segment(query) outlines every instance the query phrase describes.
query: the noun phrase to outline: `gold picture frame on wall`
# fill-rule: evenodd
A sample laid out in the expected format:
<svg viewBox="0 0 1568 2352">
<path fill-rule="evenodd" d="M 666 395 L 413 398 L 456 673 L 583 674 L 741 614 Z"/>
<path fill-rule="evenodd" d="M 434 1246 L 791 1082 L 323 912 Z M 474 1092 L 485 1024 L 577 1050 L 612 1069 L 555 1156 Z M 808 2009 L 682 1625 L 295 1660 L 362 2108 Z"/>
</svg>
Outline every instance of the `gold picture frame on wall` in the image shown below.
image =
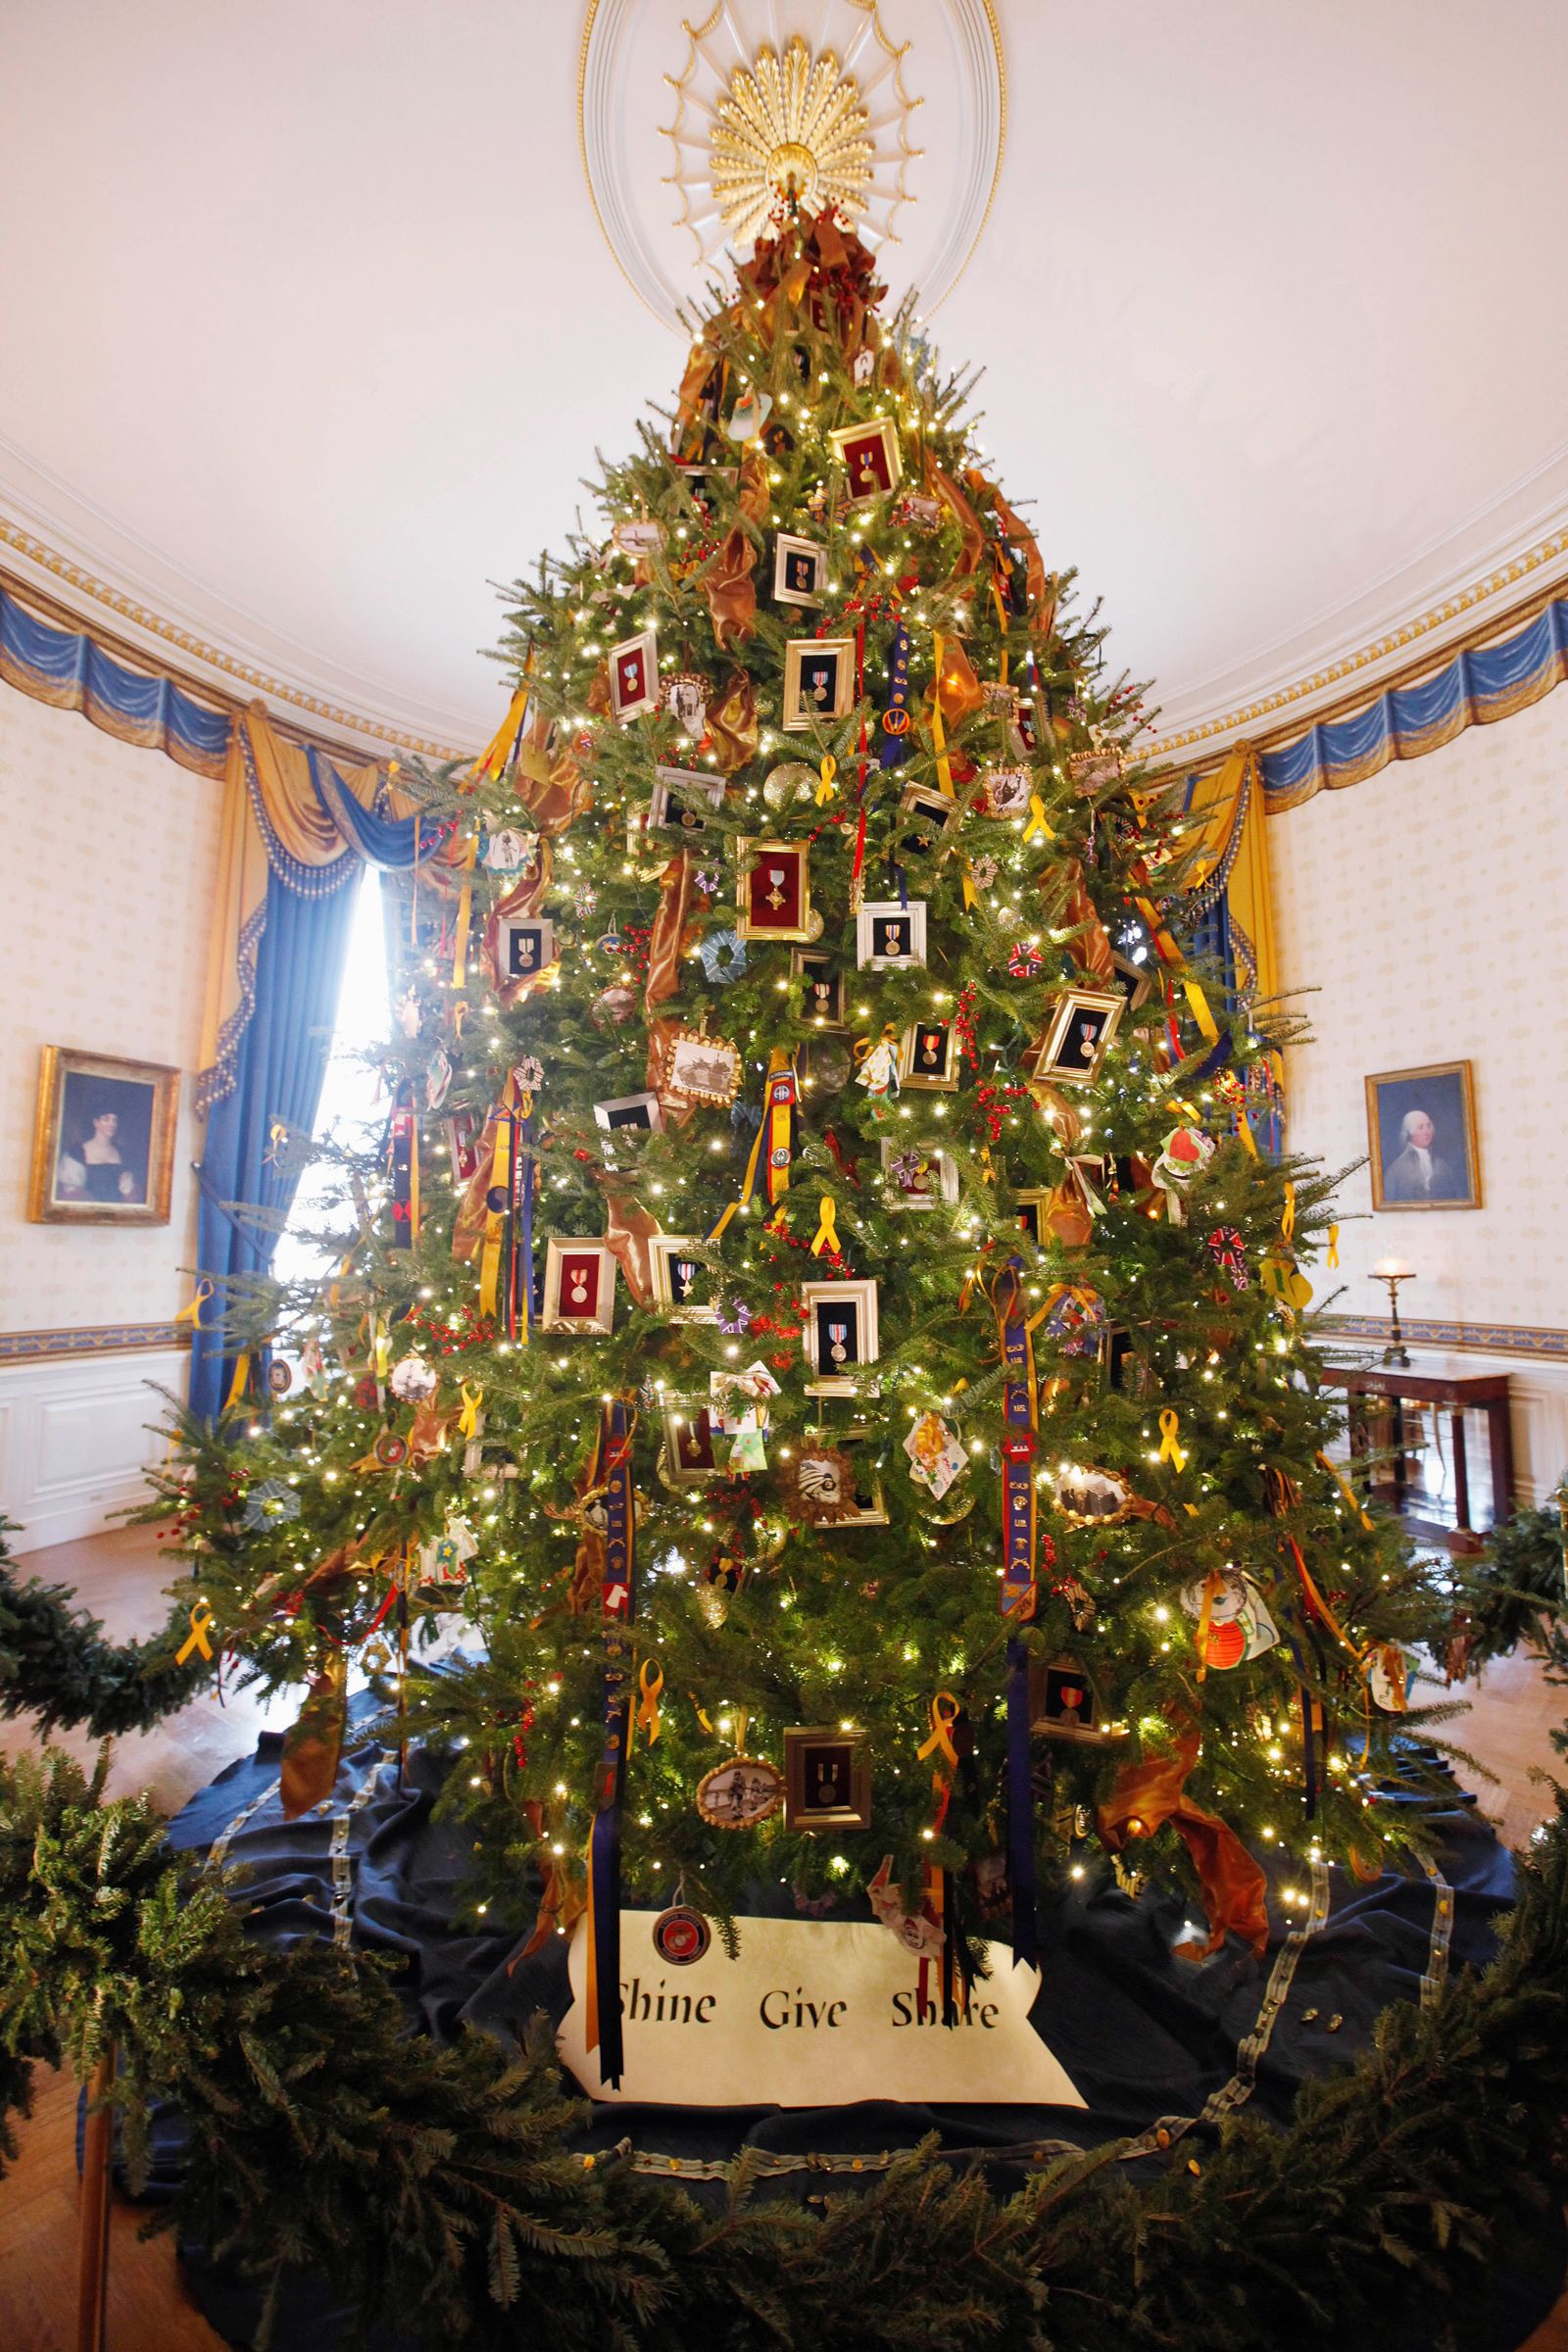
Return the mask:
<svg viewBox="0 0 1568 2352">
<path fill-rule="evenodd" d="M 1483 1203 L 1471 1061 L 1462 1061 L 1369 1075 L 1364 1078 L 1373 1210 L 1479 1209 Z"/>
<path fill-rule="evenodd" d="M 177 1068 L 46 1045 L 41 1052 L 27 1215 L 30 1221 L 143 1226 L 170 1223 L 173 1153 L 181 1074 Z"/>
</svg>

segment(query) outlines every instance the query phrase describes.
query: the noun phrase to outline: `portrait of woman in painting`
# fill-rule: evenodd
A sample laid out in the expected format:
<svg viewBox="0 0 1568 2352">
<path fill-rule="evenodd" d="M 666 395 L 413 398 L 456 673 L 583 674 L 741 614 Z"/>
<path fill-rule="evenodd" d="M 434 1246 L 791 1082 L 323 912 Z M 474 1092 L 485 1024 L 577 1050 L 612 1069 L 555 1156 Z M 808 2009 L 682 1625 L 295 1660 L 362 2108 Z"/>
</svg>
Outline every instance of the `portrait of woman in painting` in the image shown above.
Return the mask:
<svg viewBox="0 0 1568 2352">
<path fill-rule="evenodd" d="M 118 1222 L 164 1222 L 168 1220 L 179 1072 L 166 1067 L 49 1047 L 43 1051 L 29 1214 L 38 1221 Z"/>
</svg>

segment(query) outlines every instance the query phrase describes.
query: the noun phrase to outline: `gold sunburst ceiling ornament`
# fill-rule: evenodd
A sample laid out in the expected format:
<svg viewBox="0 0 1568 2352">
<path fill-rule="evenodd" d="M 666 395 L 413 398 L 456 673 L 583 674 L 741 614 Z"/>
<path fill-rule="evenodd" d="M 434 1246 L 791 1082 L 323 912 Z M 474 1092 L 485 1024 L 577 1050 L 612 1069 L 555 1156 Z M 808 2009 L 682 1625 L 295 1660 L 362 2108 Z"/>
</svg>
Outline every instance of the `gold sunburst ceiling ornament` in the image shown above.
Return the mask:
<svg viewBox="0 0 1568 2352">
<path fill-rule="evenodd" d="M 731 237 L 747 242 L 762 231 L 780 198 L 795 199 L 814 212 L 830 203 L 853 220 L 864 210 L 874 156 L 869 115 L 856 80 L 830 49 L 815 57 L 798 33 L 788 42 L 781 59 L 770 45 L 761 46 L 752 66 L 735 68 L 725 96 L 718 100 L 710 135 L 710 187 Z"/>
</svg>

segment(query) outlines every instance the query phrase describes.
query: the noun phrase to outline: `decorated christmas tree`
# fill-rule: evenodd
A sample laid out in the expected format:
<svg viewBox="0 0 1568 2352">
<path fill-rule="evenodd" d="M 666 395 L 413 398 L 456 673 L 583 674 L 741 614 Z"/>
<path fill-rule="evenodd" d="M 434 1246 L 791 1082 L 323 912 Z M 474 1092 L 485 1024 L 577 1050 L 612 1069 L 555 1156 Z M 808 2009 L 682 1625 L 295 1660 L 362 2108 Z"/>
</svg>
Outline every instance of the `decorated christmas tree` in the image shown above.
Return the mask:
<svg viewBox="0 0 1568 2352">
<path fill-rule="evenodd" d="M 908 309 L 885 322 L 870 255 L 835 219 L 785 213 L 697 333 L 676 403 L 597 486 L 603 520 L 510 598 L 508 720 L 474 769 L 403 783 L 425 798 L 437 846 L 420 870 L 382 1148 L 344 1167 L 355 1213 L 328 1281 L 228 1301 L 253 1387 L 214 1433 L 186 1426 L 165 1491 L 197 1575 L 197 1645 L 270 1684 L 312 1687 L 283 1757 L 286 1805 L 303 1811 L 332 1785 L 352 1668 L 369 1669 L 397 1739 L 456 1760 L 442 1797 L 472 1830 L 472 1909 L 587 1943 L 587 2039 L 609 2083 L 622 2072 L 618 1986 L 638 1959 L 678 1967 L 763 1899 L 830 1920 L 873 1916 L 908 1949 L 932 2014 L 958 2017 L 986 1939 L 1033 1959 L 1041 1905 L 1063 1873 L 1174 1878 L 1207 1928 L 1258 1949 L 1330 1858 L 1372 1874 L 1414 1818 L 1375 1800 L 1419 1772 L 1403 1731 L 1405 1652 L 1441 1621 L 1441 1596 L 1328 1459 L 1337 1418 L 1311 1351 L 1306 1266 L 1332 1242 L 1327 1181 L 1276 1151 L 1279 1007 L 1250 1005 L 1193 941 L 1196 872 L 1181 785 L 1139 773 L 1140 704 L 974 450 L 964 381 L 943 376 Z M 626 1913 L 656 1913 L 651 1949 L 622 1950 Z M 432 1637 L 459 1629 L 442 1673 L 418 1670 Z"/>
</svg>

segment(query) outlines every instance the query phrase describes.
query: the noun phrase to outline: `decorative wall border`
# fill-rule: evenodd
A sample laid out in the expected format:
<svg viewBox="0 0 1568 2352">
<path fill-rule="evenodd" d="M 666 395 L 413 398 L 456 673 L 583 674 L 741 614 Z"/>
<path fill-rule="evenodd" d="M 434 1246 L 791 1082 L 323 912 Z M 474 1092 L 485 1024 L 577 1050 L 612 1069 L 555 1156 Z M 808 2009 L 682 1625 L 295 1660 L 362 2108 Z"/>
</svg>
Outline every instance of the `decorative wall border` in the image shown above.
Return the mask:
<svg viewBox="0 0 1568 2352">
<path fill-rule="evenodd" d="M 1406 1343 L 1426 1347 L 1568 1362 L 1568 1331 L 1544 1327 L 1527 1327 L 1401 1318 L 1401 1328 Z M 1359 1339 L 1387 1347 L 1392 1330 L 1387 1318 L 1330 1312 L 1315 1319 L 1313 1329 L 1331 1339 Z"/>
<path fill-rule="evenodd" d="M 189 1326 L 167 1321 L 29 1332 L 0 1333 L 0 1364 L 189 1348 Z"/>
</svg>

